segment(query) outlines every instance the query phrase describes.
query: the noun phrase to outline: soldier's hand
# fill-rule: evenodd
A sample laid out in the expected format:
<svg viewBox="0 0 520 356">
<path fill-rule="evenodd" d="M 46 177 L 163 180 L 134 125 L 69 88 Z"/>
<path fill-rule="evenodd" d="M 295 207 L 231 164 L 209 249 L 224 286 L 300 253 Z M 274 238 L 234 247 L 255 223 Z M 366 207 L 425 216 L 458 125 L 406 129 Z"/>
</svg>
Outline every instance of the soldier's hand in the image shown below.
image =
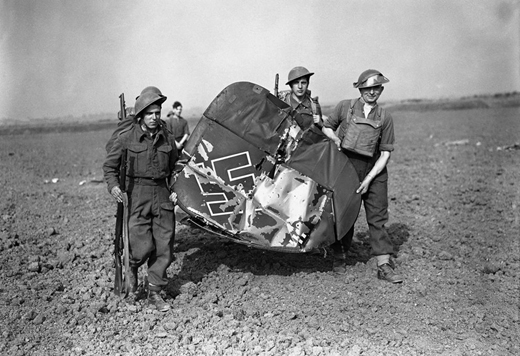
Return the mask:
<svg viewBox="0 0 520 356">
<path fill-rule="evenodd" d="M 314 124 L 319 124 L 321 121 L 321 117 L 319 115 L 315 114 L 313 116 L 313 120 Z"/>
<path fill-rule="evenodd" d="M 367 175 L 360 185 L 356 191 L 356 193 L 361 194 L 361 195 L 367 192 L 369 186 L 373 178 L 371 175 Z"/>
<path fill-rule="evenodd" d="M 115 198 L 118 203 L 122 203 L 123 201 L 123 194 L 119 186 L 114 186 L 111 191 L 111 195 Z"/>
<path fill-rule="evenodd" d="M 172 192 L 169 197 L 169 200 L 175 204 L 177 203 L 177 193 L 173 192 Z"/>
<path fill-rule="evenodd" d="M 341 151 L 341 141 L 338 137 L 338 139 L 334 140 L 334 142 L 336 145 L 339 151 Z"/>
<path fill-rule="evenodd" d="M 369 183 L 368 183 L 365 181 L 363 181 L 360 185 L 356 192 L 357 193 L 362 195 L 367 192 Z"/>
</svg>

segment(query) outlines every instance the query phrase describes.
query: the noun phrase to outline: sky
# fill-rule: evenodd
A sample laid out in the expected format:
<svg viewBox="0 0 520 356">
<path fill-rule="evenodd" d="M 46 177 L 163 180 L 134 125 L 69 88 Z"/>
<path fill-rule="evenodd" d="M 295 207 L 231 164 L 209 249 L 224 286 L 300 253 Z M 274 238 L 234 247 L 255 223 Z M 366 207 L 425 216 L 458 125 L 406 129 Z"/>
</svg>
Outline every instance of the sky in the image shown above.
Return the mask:
<svg viewBox="0 0 520 356">
<path fill-rule="evenodd" d="M 315 73 L 309 87 L 323 104 L 334 104 L 343 99 L 356 97 L 359 93 L 351 85 L 365 69 L 377 69 L 390 79 L 380 100 L 429 99 L 520 91 L 520 0 L 320 0 L 261 0 L 187 0 L 183 1 L 147 0 L 0 0 L 0 118 L 11 120 L 76 116 L 119 111 L 119 93 L 125 93 L 127 105 L 133 106 L 136 97 L 145 86 L 158 86 L 168 98 L 165 105 L 169 107 L 176 100 L 181 101 L 185 109 L 207 107 L 222 89 L 236 81 L 250 81 L 273 91 L 275 74 L 280 74 L 280 89 L 284 89 L 288 73 L 294 66 L 303 66 Z"/>
</svg>

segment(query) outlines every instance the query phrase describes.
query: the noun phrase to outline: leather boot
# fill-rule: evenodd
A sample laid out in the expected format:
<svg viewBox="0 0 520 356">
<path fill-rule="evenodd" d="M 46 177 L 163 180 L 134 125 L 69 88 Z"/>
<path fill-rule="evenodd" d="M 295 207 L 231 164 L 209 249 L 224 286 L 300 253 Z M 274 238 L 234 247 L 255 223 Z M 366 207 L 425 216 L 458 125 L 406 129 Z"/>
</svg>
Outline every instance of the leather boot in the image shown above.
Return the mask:
<svg viewBox="0 0 520 356">
<path fill-rule="evenodd" d="M 378 267 L 378 278 L 395 284 L 403 282 L 403 278 L 398 274 L 395 272 L 393 267 L 390 263 L 386 263 Z"/>
<path fill-rule="evenodd" d="M 338 274 L 343 274 L 347 272 L 347 265 L 345 260 L 343 260 L 339 259 L 341 260 L 334 260 L 333 265 L 333 272 L 334 272 Z"/>
<path fill-rule="evenodd" d="M 347 257 L 346 250 L 340 244 L 339 249 L 337 246 L 333 251 L 333 272 L 340 274 L 342 274 L 346 273 L 347 269 Z"/>
<path fill-rule="evenodd" d="M 149 304 L 155 307 L 158 311 L 165 312 L 169 310 L 170 309 L 170 305 L 164 301 L 162 297 L 161 296 L 159 291 L 149 290 L 148 295 L 148 300 Z"/>
</svg>

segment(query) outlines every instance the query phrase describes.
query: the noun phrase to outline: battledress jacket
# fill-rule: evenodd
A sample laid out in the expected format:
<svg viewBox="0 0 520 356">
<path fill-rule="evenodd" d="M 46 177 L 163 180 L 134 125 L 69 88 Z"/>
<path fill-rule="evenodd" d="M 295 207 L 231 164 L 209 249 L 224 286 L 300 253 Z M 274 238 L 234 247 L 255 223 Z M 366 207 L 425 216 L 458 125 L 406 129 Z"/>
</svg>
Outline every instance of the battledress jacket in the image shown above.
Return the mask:
<svg viewBox="0 0 520 356">
<path fill-rule="evenodd" d="M 278 98 L 290 105 L 297 114 L 294 119 L 303 130 L 307 129 L 313 125 L 313 114 L 321 114 L 321 107 L 318 101 L 318 97 L 311 97 L 311 93 L 308 89 L 302 101 L 298 103 L 293 97 L 292 99 L 291 90 L 283 91 L 278 93 Z"/>
<path fill-rule="evenodd" d="M 108 191 L 111 192 L 112 188 L 119 185 L 119 172 L 123 151 L 127 148 L 127 177 L 132 178 L 149 178 L 158 180 L 165 179 L 169 180 L 174 170 L 175 164 L 178 159 L 178 152 L 175 145 L 173 136 L 162 128 L 151 138 L 148 133 L 143 131 L 140 125 L 136 124 L 130 128 L 117 136 L 103 166 L 104 176 L 108 186 Z"/>
</svg>

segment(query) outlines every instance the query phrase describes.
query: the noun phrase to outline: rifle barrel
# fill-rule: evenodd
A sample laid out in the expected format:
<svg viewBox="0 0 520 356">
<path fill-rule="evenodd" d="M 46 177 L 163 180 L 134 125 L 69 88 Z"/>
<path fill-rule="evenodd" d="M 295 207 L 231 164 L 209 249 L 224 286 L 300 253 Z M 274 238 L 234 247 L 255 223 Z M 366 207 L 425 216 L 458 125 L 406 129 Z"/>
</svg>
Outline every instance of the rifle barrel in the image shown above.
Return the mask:
<svg viewBox="0 0 520 356">
<path fill-rule="evenodd" d="M 120 296 L 123 289 L 123 277 L 121 259 L 122 252 L 124 248 L 123 234 L 124 224 L 124 217 L 125 213 L 123 203 L 118 203 L 117 206 L 116 220 L 114 244 L 115 277 L 114 280 L 114 293 L 118 296 Z M 119 181 L 120 187 L 123 192 L 126 190 L 126 170 L 127 150 L 125 149 L 122 154 L 119 173 Z M 119 96 L 120 102 L 120 107 L 121 119 L 122 121 L 126 120 L 126 111 L 124 97 L 124 92 Z M 125 270 L 125 274 L 129 271 Z M 129 288 L 125 288 L 126 291 Z"/>
<path fill-rule="evenodd" d="M 275 82 L 274 95 L 278 97 L 278 92 L 279 80 L 279 76 L 278 72 L 275 76 Z"/>
<path fill-rule="evenodd" d="M 121 119 L 123 122 L 126 118 L 126 108 L 125 104 L 124 93 L 121 93 L 119 97 L 120 99 L 120 103 Z"/>
</svg>

